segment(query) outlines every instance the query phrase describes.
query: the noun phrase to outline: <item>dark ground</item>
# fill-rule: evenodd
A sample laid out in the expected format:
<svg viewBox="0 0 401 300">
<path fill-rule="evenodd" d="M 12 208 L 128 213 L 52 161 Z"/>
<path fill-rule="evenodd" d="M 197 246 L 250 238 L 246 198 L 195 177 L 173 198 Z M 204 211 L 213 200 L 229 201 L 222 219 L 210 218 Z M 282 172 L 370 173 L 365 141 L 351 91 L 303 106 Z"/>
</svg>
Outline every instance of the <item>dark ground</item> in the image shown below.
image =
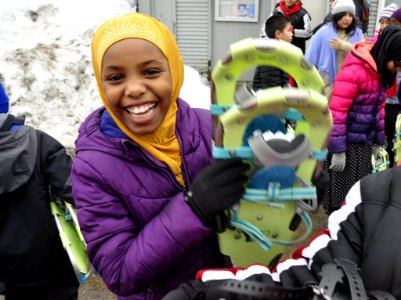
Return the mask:
<svg viewBox="0 0 401 300">
<path fill-rule="evenodd" d="M 108 291 L 107 287 L 104 284 L 100 276 L 92 274 L 84 284 L 80 287 L 79 294 L 79 300 L 114 300 L 118 298 L 115 295 Z"/>
<path fill-rule="evenodd" d="M 80 287 L 79 292 L 79 300 L 116 300 L 117 298 L 115 295 L 108 291 L 108 290 L 100 277 L 101 276 L 91 275 L 84 284 Z M 0 300 L 4 300 L 4 297 L 0 295 Z M 44 300 L 42 299 L 31 299 L 34 300 Z"/>
</svg>

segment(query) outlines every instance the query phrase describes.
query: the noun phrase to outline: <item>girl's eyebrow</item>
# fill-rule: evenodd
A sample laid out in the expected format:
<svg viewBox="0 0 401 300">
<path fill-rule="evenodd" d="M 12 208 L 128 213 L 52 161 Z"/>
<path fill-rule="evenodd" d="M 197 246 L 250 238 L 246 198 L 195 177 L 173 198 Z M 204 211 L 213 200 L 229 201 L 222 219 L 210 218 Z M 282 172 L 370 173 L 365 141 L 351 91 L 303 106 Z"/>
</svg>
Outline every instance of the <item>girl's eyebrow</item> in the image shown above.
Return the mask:
<svg viewBox="0 0 401 300">
<path fill-rule="evenodd" d="M 122 68 L 117 66 L 111 65 L 107 66 L 103 66 L 103 69 L 114 70 L 118 70 Z"/>
<path fill-rule="evenodd" d="M 142 66 L 146 66 L 152 64 L 163 64 L 162 60 L 152 59 L 141 63 Z M 123 66 L 107 65 L 102 67 L 105 69 L 106 69 L 114 71 L 119 70 L 123 68 Z"/>
<path fill-rule="evenodd" d="M 155 63 L 158 64 L 163 64 L 163 61 L 156 59 L 151 59 L 153 60 L 146 61 L 141 64 L 145 66 L 147 65 Z"/>
</svg>

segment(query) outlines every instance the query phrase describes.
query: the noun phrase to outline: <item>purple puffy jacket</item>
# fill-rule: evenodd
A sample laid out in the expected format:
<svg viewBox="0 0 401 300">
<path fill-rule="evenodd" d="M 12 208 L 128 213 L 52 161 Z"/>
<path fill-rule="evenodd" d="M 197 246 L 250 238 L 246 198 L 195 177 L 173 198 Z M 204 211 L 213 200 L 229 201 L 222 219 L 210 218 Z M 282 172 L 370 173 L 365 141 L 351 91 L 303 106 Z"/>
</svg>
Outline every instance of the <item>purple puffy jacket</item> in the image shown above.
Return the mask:
<svg viewBox="0 0 401 300">
<path fill-rule="evenodd" d="M 380 75 L 376 70 L 376 64 L 369 52 L 374 43 L 367 42 L 359 42 L 355 44 L 352 51 L 347 55 L 342 67 L 335 80 L 330 101 L 330 108 L 333 118 L 333 127 L 330 140 L 331 150 L 334 153 L 339 153 L 346 152 L 347 148 L 347 144 L 369 144 L 384 145 L 385 141 L 384 126 L 384 110 L 386 94 Z"/>
<path fill-rule="evenodd" d="M 81 126 L 76 144 L 76 157 L 74 161 L 72 177 L 73 191 L 81 229 L 88 246 L 88 254 L 95 269 L 99 272 L 109 289 L 121 299 L 159 299 L 183 282 L 194 279 L 198 270 L 207 267 L 223 267 L 223 257 L 219 251 L 216 235 L 198 219 L 184 200 L 184 189 L 177 181 L 170 169 L 148 154 L 127 138 L 117 137 L 111 138 L 104 135 L 99 128 L 104 107 L 92 113 Z M 212 122 L 209 111 L 191 108 L 180 99 L 176 125 L 176 134 L 179 140 L 182 154 L 182 171 L 187 187 L 204 167 L 211 163 Z"/>
</svg>

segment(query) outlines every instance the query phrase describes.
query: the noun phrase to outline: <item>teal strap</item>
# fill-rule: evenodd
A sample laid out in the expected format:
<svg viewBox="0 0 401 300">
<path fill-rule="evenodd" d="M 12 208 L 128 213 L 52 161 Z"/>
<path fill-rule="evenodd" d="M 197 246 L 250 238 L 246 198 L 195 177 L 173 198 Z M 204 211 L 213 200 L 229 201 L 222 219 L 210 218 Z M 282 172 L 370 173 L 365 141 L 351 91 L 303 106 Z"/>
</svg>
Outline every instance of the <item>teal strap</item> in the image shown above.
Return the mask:
<svg viewBox="0 0 401 300">
<path fill-rule="evenodd" d="M 286 241 L 282 240 L 272 240 L 273 243 L 285 246 L 291 246 L 299 243 L 305 239 L 310 233 L 312 229 L 313 224 L 311 219 L 306 211 L 302 211 L 299 215 L 301 218 L 301 219 L 305 224 L 306 230 L 304 234 L 298 238 L 293 240 Z"/>
<path fill-rule="evenodd" d="M 317 199 L 316 191 L 316 187 L 296 187 L 280 189 L 280 185 L 276 183 L 269 183 L 267 190 L 257 189 L 253 189 L 247 188 L 244 194 L 241 199 L 246 201 L 255 202 L 261 202 L 261 203 L 273 201 L 291 201 L 309 199 Z"/>
<path fill-rule="evenodd" d="M 313 158 L 317 160 L 322 161 L 326 160 L 328 152 L 327 150 L 323 150 L 317 151 L 313 150 L 312 152 L 313 154 Z"/>
<path fill-rule="evenodd" d="M 223 159 L 236 158 L 234 157 L 245 159 L 249 159 L 254 158 L 254 154 L 249 146 L 245 146 L 237 148 L 226 148 L 213 146 L 213 157 L 217 159 Z M 311 159 L 319 160 L 322 161 L 326 159 L 327 154 L 327 150 L 323 150 L 321 151 L 312 151 L 312 155 Z"/>
<path fill-rule="evenodd" d="M 87 274 L 81 273 L 80 274 L 78 277 L 78 280 L 81 285 L 85 283 L 88 278 L 92 273 L 92 269 L 93 270 L 91 267 L 91 271 L 88 273 Z"/>
<path fill-rule="evenodd" d="M 211 104 L 210 109 L 212 115 L 222 115 L 228 110 L 232 107 L 236 106 L 234 105 L 224 105 L 224 106 L 216 104 Z"/>
<path fill-rule="evenodd" d="M 240 230 L 247 235 L 253 240 L 263 249 L 267 251 L 271 248 L 272 244 L 272 243 L 269 238 L 264 235 L 259 229 L 250 223 L 246 221 L 237 218 L 237 214 L 235 211 L 231 211 L 231 219 L 230 224 L 234 227 Z"/>
<path fill-rule="evenodd" d="M 236 106 L 235 104 L 231 105 L 225 105 L 211 104 L 210 109 L 212 115 L 222 115 L 228 110 Z M 285 119 L 290 120 L 303 121 L 305 120 L 301 113 L 299 113 L 296 109 L 290 108 L 289 108 L 285 114 L 284 117 Z"/>
<path fill-rule="evenodd" d="M 234 227 L 240 230 L 244 233 L 249 236 L 249 238 L 256 242 L 263 250 L 267 251 L 272 247 L 272 243 L 269 238 L 264 235 L 258 228 L 249 223 L 245 221 L 239 219 L 235 221 L 231 221 L 230 224 Z"/>
<path fill-rule="evenodd" d="M 231 149 L 220 147 L 213 146 L 213 157 L 217 159 L 226 159 L 238 157 L 239 158 L 246 159 L 253 158 L 254 156 L 252 151 L 250 147 L 246 146 L 238 148 L 231 148 Z"/>
<path fill-rule="evenodd" d="M 376 173 L 380 171 L 379 168 L 380 170 L 380 166 L 375 166 L 372 171 L 372 173 Z M 387 167 L 388 165 L 389 167 L 390 163 L 389 161 L 385 161 L 384 163 Z"/>
<path fill-rule="evenodd" d="M 305 120 L 301 113 L 300 113 L 295 109 L 291 108 L 285 113 L 284 118 L 288 120 L 303 121 Z"/>
<path fill-rule="evenodd" d="M 270 239 L 266 236 L 256 227 L 250 223 L 246 221 L 237 218 L 237 212 L 231 212 L 232 220 L 229 222 L 232 226 L 242 231 L 258 244 L 261 248 L 267 251 L 272 247 L 272 243 L 285 246 L 289 246 L 294 245 L 299 243 L 307 237 L 310 233 L 312 229 L 312 222 L 308 214 L 303 210 L 299 215 L 304 223 L 305 223 L 306 229 L 305 233 L 300 237 L 294 240 L 290 240 L 286 241 L 282 240 Z"/>
<path fill-rule="evenodd" d="M 255 189 L 246 189 L 246 191 L 242 198 L 242 201 L 258 202 L 270 205 L 272 201 L 291 201 L 307 199 L 317 199 L 316 191 L 316 187 L 300 187 L 280 189 L 280 183 L 269 183 L 267 190 Z M 257 227 L 246 221 L 239 219 L 236 211 L 231 211 L 231 219 L 230 224 L 234 227 L 242 231 L 258 244 L 263 249 L 267 251 L 270 249 L 273 243 L 285 246 L 295 245 L 305 239 L 310 234 L 312 227 L 312 222 L 309 216 L 304 209 L 303 210 L 299 204 L 296 211 L 306 226 L 306 231 L 302 236 L 294 240 L 285 241 L 283 240 L 271 240 L 266 236 Z M 276 207 L 281 208 L 278 204 Z"/>
</svg>

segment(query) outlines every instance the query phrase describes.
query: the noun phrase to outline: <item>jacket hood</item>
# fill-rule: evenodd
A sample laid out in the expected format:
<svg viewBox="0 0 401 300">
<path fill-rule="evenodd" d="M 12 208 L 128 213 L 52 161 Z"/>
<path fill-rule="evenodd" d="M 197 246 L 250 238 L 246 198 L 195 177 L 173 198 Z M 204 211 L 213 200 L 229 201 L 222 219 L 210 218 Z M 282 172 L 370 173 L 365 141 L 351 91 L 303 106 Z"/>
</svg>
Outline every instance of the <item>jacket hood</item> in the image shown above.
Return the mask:
<svg viewBox="0 0 401 300">
<path fill-rule="evenodd" d="M 369 41 L 362 41 L 354 44 L 352 49 L 352 53 L 366 62 L 377 72 L 378 71 L 376 63 L 372 56 L 370 52 L 374 44 L 373 42 Z"/>
<path fill-rule="evenodd" d="M 37 156 L 37 136 L 35 130 L 31 127 L 26 125 L 12 131 L 6 131 L 0 132 L 0 147 L 1 151 L 0 162 L 0 194 L 11 192 L 17 189 L 26 183 L 31 177 L 35 164 Z"/>
<path fill-rule="evenodd" d="M 77 157 L 79 152 L 91 151 L 98 152 L 102 152 L 112 156 L 117 157 L 123 160 L 127 160 L 127 155 L 130 160 L 134 161 L 143 159 L 143 153 L 145 152 L 138 144 L 128 137 L 122 134 L 111 136 L 110 133 L 110 128 L 106 128 L 109 132 L 104 132 L 105 128 L 102 123 L 102 117 L 106 110 L 103 106 L 90 113 L 83 123 L 80 125 L 78 139 L 77 137 L 75 144 L 75 150 Z M 149 156 L 151 160 L 158 165 L 163 166 L 163 163 L 162 163 L 152 156 Z"/>
<path fill-rule="evenodd" d="M 81 125 L 79 129 L 79 135 L 75 143 L 76 148 L 75 152 L 89 150 L 103 151 L 114 155 L 115 156 L 122 156 L 121 153 L 123 151 L 122 146 L 130 138 L 126 137 L 109 137 L 104 134 L 99 130 L 102 120 L 102 114 L 107 110 L 103 107 L 102 107 L 90 113 L 83 123 Z M 113 142 L 109 143 L 111 139 Z"/>
</svg>

